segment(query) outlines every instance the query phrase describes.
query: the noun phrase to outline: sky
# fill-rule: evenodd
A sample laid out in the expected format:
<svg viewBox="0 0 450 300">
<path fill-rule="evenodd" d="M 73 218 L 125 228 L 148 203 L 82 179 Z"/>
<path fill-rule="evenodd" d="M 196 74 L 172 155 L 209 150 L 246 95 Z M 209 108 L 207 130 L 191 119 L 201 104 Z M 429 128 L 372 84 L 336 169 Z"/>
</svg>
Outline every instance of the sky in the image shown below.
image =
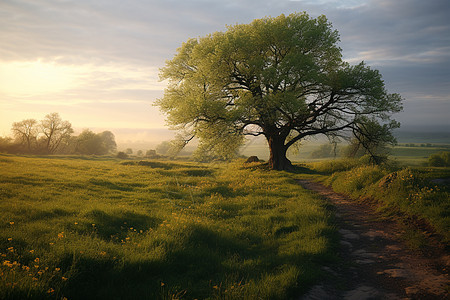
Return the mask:
<svg viewBox="0 0 450 300">
<path fill-rule="evenodd" d="M 119 141 L 169 140 L 172 136 L 165 124 L 165 118 L 153 104 L 156 99 L 162 97 L 166 83 L 159 81 L 159 69 L 174 56 L 178 47 L 190 38 L 197 38 L 216 31 L 226 31 L 226 25 L 247 23 L 259 18 L 306 11 L 312 18 L 324 14 L 340 34 L 343 59 L 353 64 L 363 61 L 380 71 L 389 92 L 402 94 L 404 100 L 404 111 L 395 116 L 405 130 L 421 130 L 450 131 L 450 1 L 444 0 L 241 0 L 0 0 L 0 136 L 10 135 L 12 123 L 30 118 L 41 120 L 49 113 L 58 112 L 63 120 L 71 122 L 76 131 L 88 128 L 96 132 L 111 130 Z"/>
</svg>

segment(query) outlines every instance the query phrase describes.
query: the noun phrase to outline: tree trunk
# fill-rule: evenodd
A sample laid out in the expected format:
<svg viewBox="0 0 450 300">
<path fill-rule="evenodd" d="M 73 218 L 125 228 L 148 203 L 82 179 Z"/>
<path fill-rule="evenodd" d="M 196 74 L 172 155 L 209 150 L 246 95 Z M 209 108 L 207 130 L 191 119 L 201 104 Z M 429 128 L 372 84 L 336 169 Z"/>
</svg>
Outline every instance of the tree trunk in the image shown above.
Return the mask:
<svg viewBox="0 0 450 300">
<path fill-rule="evenodd" d="M 267 137 L 268 142 L 270 151 L 270 156 L 268 164 L 270 169 L 277 170 L 286 170 L 288 171 L 293 169 L 293 166 L 290 160 L 286 156 L 287 149 L 284 143 L 284 139 L 277 138 L 271 137 Z"/>
</svg>

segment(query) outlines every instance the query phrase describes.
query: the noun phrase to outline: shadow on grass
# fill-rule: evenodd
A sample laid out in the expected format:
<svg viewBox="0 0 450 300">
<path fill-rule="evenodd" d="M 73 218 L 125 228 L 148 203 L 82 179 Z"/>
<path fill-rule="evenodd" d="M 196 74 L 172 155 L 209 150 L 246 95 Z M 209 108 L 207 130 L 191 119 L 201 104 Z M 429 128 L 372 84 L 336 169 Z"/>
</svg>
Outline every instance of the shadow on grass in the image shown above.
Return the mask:
<svg viewBox="0 0 450 300">
<path fill-rule="evenodd" d="M 217 194 L 225 198 L 231 198 L 239 196 L 244 196 L 248 195 L 248 192 L 246 192 L 239 190 L 235 190 L 231 188 L 225 183 L 221 185 L 217 186 L 208 188 L 204 188 L 204 192 L 203 195 L 205 196 Z"/>
<path fill-rule="evenodd" d="M 2 180 L 2 184 L 7 184 L 5 183 L 12 184 L 22 185 L 41 186 L 51 182 L 55 182 L 56 180 L 51 178 L 33 177 L 17 176 L 13 176 L 15 177 L 7 178 L 3 178 Z"/>
<path fill-rule="evenodd" d="M 60 264 L 67 270 L 73 269 L 74 274 L 63 288 L 62 294 L 70 299 L 170 299 L 176 294 L 184 294 L 184 299 L 199 299 L 214 298 L 217 286 L 235 285 L 259 282 L 263 276 L 270 274 L 277 276 L 285 265 L 295 264 L 306 270 L 300 279 L 300 286 L 311 282 L 318 276 L 317 272 L 305 272 L 318 269 L 313 262 L 314 256 L 306 253 L 289 255 L 278 255 L 275 248 L 264 246 L 258 238 L 248 233 L 245 238 L 237 238 L 225 233 L 217 232 L 201 225 L 192 225 L 187 227 L 179 240 L 166 245 L 166 254 L 164 258 L 156 259 L 152 258 L 137 260 L 127 257 L 120 259 L 108 257 L 82 257 L 74 259 L 72 254 L 68 253 Z M 298 289 L 292 287 L 288 290 L 281 291 L 282 299 L 294 296 L 290 293 L 298 293 Z M 260 291 L 246 291 L 251 295 Z"/>
<path fill-rule="evenodd" d="M 97 186 L 113 190 L 126 191 L 128 192 L 133 191 L 133 187 L 123 184 L 114 183 L 110 181 L 101 179 L 93 178 L 92 177 L 89 181 L 89 183 L 90 183 Z"/>
<path fill-rule="evenodd" d="M 292 169 L 286 170 L 282 170 L 289 173 L 298 174 L 314 174 L 323 175 L 327 173 L 325 173 L 316 171 L 305 166 L 300 164 L 301 165 L 294 165 L 293 164 Z M 242 168 L 248 170 L 256 170 L 275 171 L 277 170 L 274 170 L 270 169 L 268 163 L 254 163 L 248 164 L 244 163 Z"/>
<path fill-rule="evenodd" d="M 107 241 L 117 242 L 119 243 L 124 239 L 132 232 L 146 231 L 151 228 L 155 228 L 162 220 L 158 218 L 147 216 L 149 215 L 140 214 L 129 212 L 125 212 L 110 214 L 100 210 L 93 210 L 86 215 L 87 217 L 92 218 L 95 225 L 95 231 L 100 238 Z M 87 224 L 82 230 L 87 232 L 93 229 L 91 224 Z"/>
<path fill-rule="evenodd" d="M 294 165 L 292 170 L 288 171 L 291 173 L 296 174 L 307 174 L 314 175 L 312 174 L 320 175 L 324 175 L 327 173 L 317 171 L 304 166 L 305 165 Z"/>
</svg>

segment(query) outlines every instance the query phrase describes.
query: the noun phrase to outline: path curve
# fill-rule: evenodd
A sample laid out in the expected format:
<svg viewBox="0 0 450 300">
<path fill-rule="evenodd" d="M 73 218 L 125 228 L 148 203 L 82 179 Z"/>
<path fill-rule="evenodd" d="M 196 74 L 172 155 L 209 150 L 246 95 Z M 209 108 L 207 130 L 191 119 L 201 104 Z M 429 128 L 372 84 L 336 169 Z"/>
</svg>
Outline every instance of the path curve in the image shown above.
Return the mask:
<svg viewBox="0 0 450 300">
<path fill-rule="evenodd" d="M 409 249 L 402 243 L 401 236 L 403 232 L 401 227 L 395 222 L 384 218 L 368 205 L 357 203 L 325 186 L 319 183 L 306 180 L 298 180 L 299 184 L 306 189 L 316 192 L 329 201 L 335 207 L 336 225 L 340 234 L 339 263 L 322 268 L 327 275 L 323 281 L 315 286 L 305 295 L 300 299 L 307 300 L 346 299 L 350 300 L 379 299 L 450 299 L 449 292 L 449 281 L 450 256 L 440 251 L 435 255 L 424 256 L 417 252 Z"/>
</svg>

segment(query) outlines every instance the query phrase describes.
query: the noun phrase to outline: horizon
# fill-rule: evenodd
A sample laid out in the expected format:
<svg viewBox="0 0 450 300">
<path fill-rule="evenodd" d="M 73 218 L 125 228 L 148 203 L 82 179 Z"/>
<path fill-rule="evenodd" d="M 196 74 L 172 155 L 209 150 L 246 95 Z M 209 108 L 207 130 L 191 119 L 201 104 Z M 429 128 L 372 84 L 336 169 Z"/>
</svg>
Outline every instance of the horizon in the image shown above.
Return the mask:
<svg viewBox="0 0 450 300">
<path fill-rule="evenodd" d="M 403 126 L 398 130 L 431 131 L 450 131 L 450 87 L 447 82 L 450 77 L 450 39 L 446 38 L 450 25 L 450 4 L 444 0 L 416 1 L 325 0 L 317 2 L 305 0 L 259 1 L 257 7 L 251 2 L 195 1 L 130 1 L 125 8 L 116 0 L 103 4 L 95 4 L 88 1 L 72 1 L 56 2 L 49 0 L 34 2 L 8 0 L 0 2 L 0 10 L 4 16 L 0 22 L 3 29 L 0 35 L 0 41 L 4 46 L 0 51 L 0 136 L 9 136 L 12 123 L 31 118 L 39 120 L 49 113 L 58 112 L 63 120 L 69 121 L 76 130 L 89 129 L 94 130 L 101 129 L 113 131 L 118 141 L 151 139 L 173 133 L 165 126 L 165 118 L 152 103 L 162 96 L 167 82 L 159 82 L 158 73 L 166 60 L 171 59 L 179 46 L 190 38 L 200 37 L 216 31 L 225 31 L 227 24 L 247 23 L 263 17 L 305 11 L 313 18 L 324 14 L 340 34 L 343 60 L 355 64 L 362 61 L 381 72 L 388 92 L 401 94 L 404 99 L 404 111 L 394 116 Z"/>
</svg>

